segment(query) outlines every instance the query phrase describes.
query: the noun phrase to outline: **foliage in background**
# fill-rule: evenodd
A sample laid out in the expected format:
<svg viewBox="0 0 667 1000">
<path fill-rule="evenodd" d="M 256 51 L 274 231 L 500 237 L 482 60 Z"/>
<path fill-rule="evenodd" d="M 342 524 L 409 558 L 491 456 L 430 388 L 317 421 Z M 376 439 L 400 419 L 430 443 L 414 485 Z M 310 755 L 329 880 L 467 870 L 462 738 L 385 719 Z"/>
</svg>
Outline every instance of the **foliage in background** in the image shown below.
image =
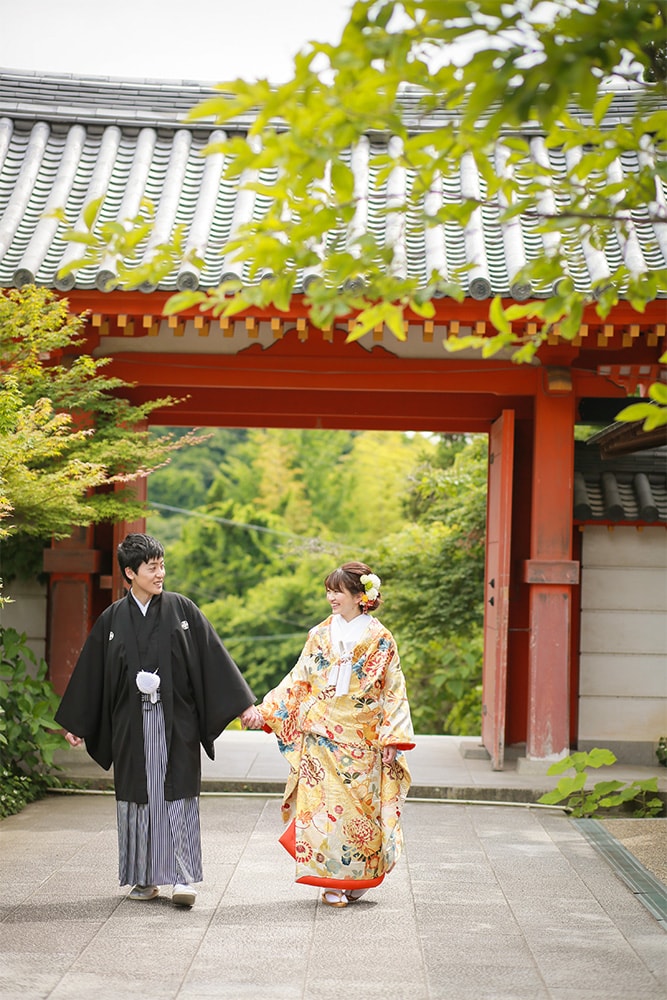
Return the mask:
<svg viewBox="0 0 667 1000">
<path fill-rule="evenodd" d="M 560 779 L 555 789 L 541 796 L 539 802 L 545 804 L 565 803 L 575 817 L 591 817 L 604 814 L 605 810 L 617 809 L 631 802 L 636 806 L 631 814 L 635 817 L 655 817 L 663 811 L 663 802 L 657 795 L 657 778 L 638 780 L 628 783 L 614 779 L 596 783 L 591 789 L 586 787 L 588 776 L 586 768 L 597 768 L 614 764 L 617 758 L 609 749 L 594 748 L 589 752 L 576 752 L 551 765 L 546 774 L 557 775 L 571 769 L 575 771 L 574 776 L 567 776 Z"/>
<path fill-rule="evenodd" d="M 216 433 L 197 451 L 205 456 L 207 447 L 222 448 L 220 470 L 211 480 L 204 502 L 189 514 L 174 512 L 182 533 L 167 544 L 168 588 L 181 590 L 196 600 L 219 632 L 258 696 L 262 697 L 295 664 L 309 628 L 329 614 L 323 584 L 327 572 L 347 559 L 362 558 L 382 577 L 385 602 L 377 615 L 396 634 L 418 731 L 472 735 L 480 732 L 486 457 L 485 438 L 438 437 L 390 433 L 271 429 Z M 156 494 L 167 507 L 170 483 L 177 483 L 181 463 L 188 464 L 188 453 L 175 456 L 170 466 L 151 475 L 148 501 Z M 159 525 L 169 523 L 164 505 L 160 510 Z"/>
<path fill-rule="evenodd" d="M 26 803 L 39 797 L 49 788 L 59 783 L 53 772 L 53 753 L 64 744 L 53 716 L 60 701 L 46 677 L 47 666 L 44 660 L 38 660 L 28 646 L 25 633 L 19 634 L 14 628 L 0 628 L 0 818 L 19 811 Z"/>
<path fill-rule="evenodd" d="M 402 658 L 419 732 L 471 735 L 481 731 L 481 691 L 483 635 L 483 588 L 487 474 L 485 437 L 479 436 L 452 453 L 451 443 L 442 443 L 434 463 L 425 463 L 414 472 L 404 502 L 408 519 L 403 529 L 383 542 L 378 560 L 385 568 L 392 600 L 382 618 L 397 635 L 409 637 L 402 645 Z"/>
<path fill-rule="evenodd" d="M 320 553 L 299 552 L 285 557 L 279 573 L 265 578 L 240 596 L 230 596 L 202 605 L 202 609 L 222 637 L 231 654 L 243 669 L 246 678 L 259 698 L 272 688 L 295 664 L 310 628 L 329 614 L 331 610 L 325 599 L 324 578 L 337 562 L 328 555 Z"/>
</svg>

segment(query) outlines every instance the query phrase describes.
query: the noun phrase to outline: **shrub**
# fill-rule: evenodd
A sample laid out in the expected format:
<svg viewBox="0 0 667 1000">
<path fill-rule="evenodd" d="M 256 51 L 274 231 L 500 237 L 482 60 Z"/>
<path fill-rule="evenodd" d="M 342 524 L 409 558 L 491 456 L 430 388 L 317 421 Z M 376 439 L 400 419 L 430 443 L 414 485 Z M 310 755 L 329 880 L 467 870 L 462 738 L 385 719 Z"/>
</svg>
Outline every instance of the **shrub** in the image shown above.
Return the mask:
<svg viewBox="0 0 667 1000">
<path fill-rule="evenodd" d="M 606 810 L 622 807 L 627 803 L 634 803 L 633 817 L 651 817 L 659 815 L 663 808 L 663 803 L 657 795 L 657 778 L 634 781 L 630 784 L 617 780 L 597 782 L 592 788 L 586 788 L 587 767 L 597 768 L 614 764 L 617 758 L 609 749 L 594 748 L 589 752 L 576 752 L 553 764 L 546 772 L 550 775 L 560 774 L 569 769 L 574 770 L 574 775 L 561 778 L 554 790 L 541 796 L 538 802 L 545 804 L 565 803 L 575 817 L 594 817 Z"/>
<path fill-rule="evenodd" d="M 45 660 L 39 660 L 28 646 L 25 633 L 19 634 L 14 628 L 0 628 L 0 818 L 18 812 L 29 802 L 43 795 L 46 789 L 60 784 L 54 772 L 53 753 L 62 743 L 54 717 L 59 700 L 46 676 L 47 666 Z"/>
</svg>

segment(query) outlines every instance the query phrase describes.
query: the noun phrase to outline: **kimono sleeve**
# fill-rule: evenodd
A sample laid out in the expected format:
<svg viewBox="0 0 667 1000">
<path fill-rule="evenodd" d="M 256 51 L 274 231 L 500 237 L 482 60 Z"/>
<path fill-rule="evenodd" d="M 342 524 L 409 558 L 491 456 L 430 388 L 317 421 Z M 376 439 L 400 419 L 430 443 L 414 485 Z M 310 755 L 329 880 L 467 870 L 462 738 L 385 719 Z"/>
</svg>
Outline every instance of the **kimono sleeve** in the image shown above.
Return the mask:
<svg viewBox="0 0 667 1000">
<path fill-rule="evenodd" d="M 94 625 L 82 649 L 55 716 L 56 722 L 66 730 L 77 736 L 84 738 L 89 755 L 106 770 L 112 764 L 111 730 L 109 696 L 105 683 L 106 619 L 102 615 Z"/>
<path fill-rule="evenodd" d="M 208 756 L 214 758 L 214 742 L 226 727 L 256 700 L 252 690 L 211 624 L 193 602 L 188 602 L 188 608 L 195 626 L 198 655 L 198 664 L 189 663 L 188 667 L 199 719 L 201 743 Z"/>
<path fill-rule="evenodd" d="M 311 695 L 312 687 L 309 677 L 308 663 L 316 648 L 315 629 L 312 629 L 295 666 L 283 679 L 278 686 L 268 693 L 258 707 L 265 723 L 265 728 L 275 733 L 282 753 L 291 750 L 297 742 L 300 734 L 298 719 L 302 703 Z"/>
<path fill-rule="evenodd" d="M 394 643 L 393 652 L 386 668 L 383 704 L 383 714 L 380 730 L 380 746 L 392 745 L 404 750 L 411 749 L 415 746 L 413 729 L 404 675 L 400 663 L 398 651 Z"/>
</svg>

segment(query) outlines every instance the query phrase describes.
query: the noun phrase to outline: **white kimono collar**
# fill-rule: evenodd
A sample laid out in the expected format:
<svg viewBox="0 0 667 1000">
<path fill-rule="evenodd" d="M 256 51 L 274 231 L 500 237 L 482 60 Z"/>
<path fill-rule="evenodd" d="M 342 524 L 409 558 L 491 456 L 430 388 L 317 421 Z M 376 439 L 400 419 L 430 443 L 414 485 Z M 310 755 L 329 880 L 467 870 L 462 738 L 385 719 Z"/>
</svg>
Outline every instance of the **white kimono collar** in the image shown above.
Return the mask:
<svg viewBox="0 0 667 1000">
<path fill-rule="evenodd" d="M 357 616 L 348 622 L 340 614 L 334 614 L 330 626 L 330 636 L 334 657 L 328 677 L 329 684 L 336 684 L 336 697 L 349 693 L 352 667 L 352 652 L 367 629 L 371 619 L 369 615 L 365 614 Z"/>
</svg>

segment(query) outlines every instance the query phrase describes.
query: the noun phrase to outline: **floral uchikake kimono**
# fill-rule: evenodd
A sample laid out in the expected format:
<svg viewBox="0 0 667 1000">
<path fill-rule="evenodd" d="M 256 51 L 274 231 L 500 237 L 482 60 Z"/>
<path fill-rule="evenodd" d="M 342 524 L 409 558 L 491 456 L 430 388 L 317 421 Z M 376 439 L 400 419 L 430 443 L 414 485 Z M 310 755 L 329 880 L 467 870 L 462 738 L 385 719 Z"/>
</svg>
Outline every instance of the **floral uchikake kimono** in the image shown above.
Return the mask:
<svg viewBox="0 0 667 1000">
<path fill-rule="evenodd" d="M 362 889 L 379 885 L 398 860 L 402 846 L 400 818 L 411 777 L 403 754 L 399 752 L 393 765 L 382 765 L 380 752 L 387 744 L 410 750 L 414 745 L 410 712 L 397 647 L 391 633 L 377 620 L 367 615 L 354 619 L 353 641 L 338 641 L 347 624 L 335 614 L 311 630 L 296 666 L 259 706 L 267 728 L 276 734 L 280 749 L 291 766 L 282 804 L 283 818 L 288 826 L 280 841 L 297 861 L 296 882 L 340 889 Z"/>
</svg>

